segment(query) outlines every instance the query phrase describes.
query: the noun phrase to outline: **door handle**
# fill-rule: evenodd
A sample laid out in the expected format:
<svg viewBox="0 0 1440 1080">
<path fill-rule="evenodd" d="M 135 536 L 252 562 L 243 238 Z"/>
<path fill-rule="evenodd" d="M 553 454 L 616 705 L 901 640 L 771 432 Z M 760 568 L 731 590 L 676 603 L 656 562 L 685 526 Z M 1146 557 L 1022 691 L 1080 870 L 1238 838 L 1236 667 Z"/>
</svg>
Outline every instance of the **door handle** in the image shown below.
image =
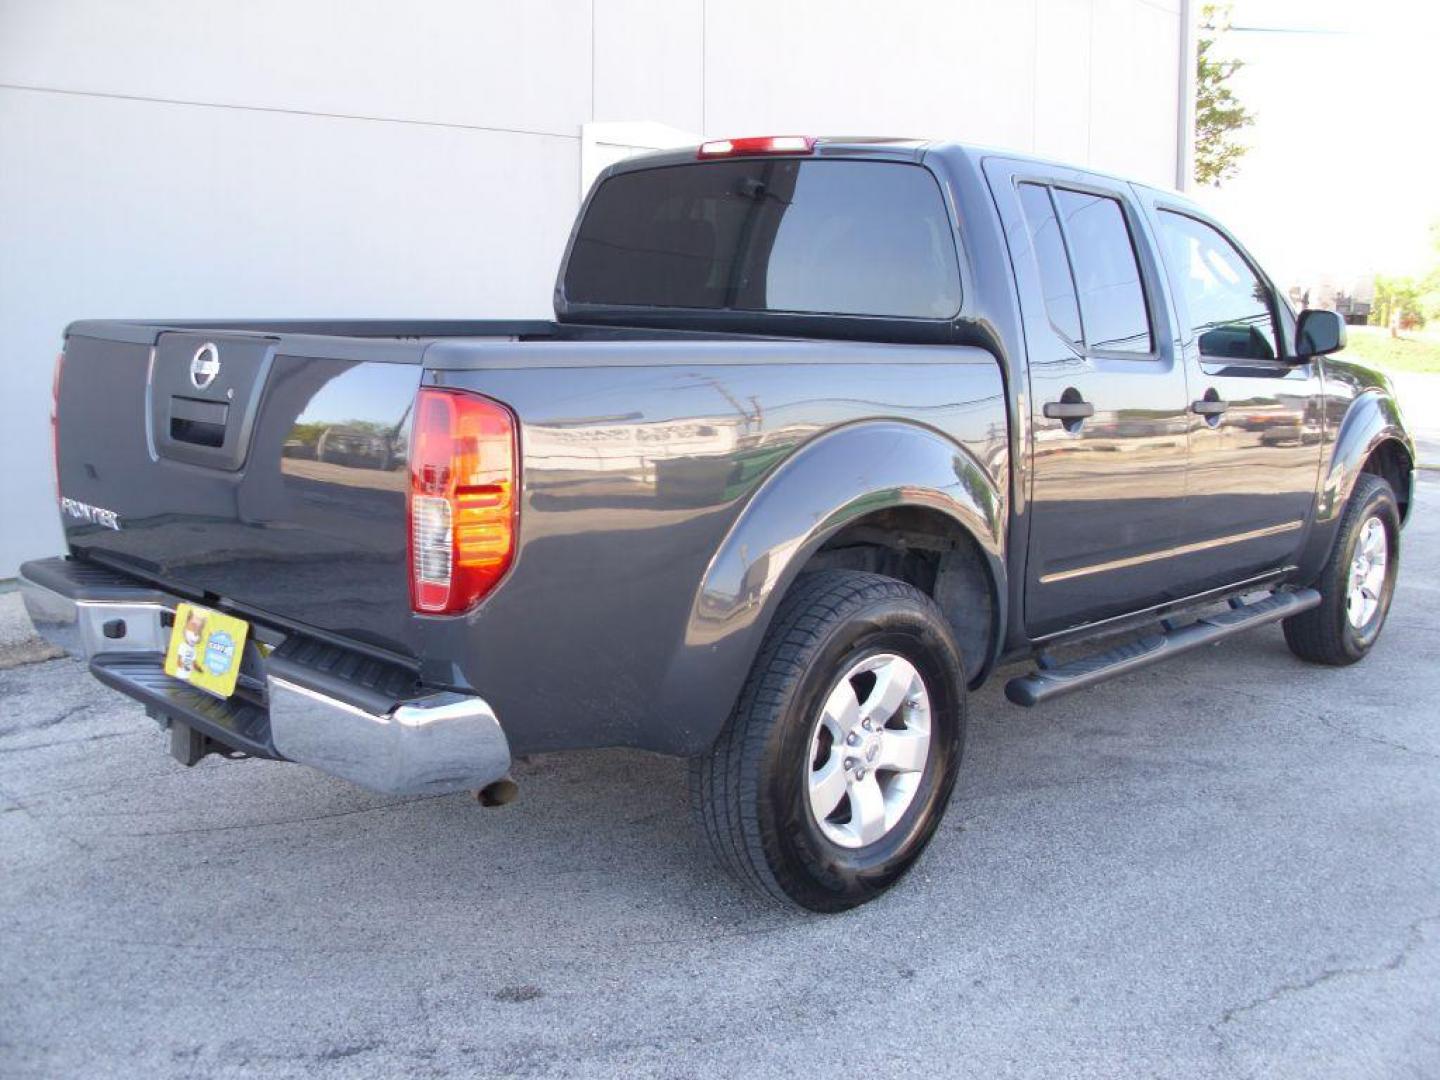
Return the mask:
<svg viewBox="0 0 1440 1080">
<path fill-rule="evenodd" d="M 1214 399 L 1204 399 L 1191 402 L 1191 411 L 1199 415 L 1208 417 L 1222 415 L 1228 408 L 1228 402 Z"/>
<path fill-rule="evenodd" d="M 1092 403 L 1081 401 L 1060 401 L 1044 403 L 1043 410 L 1043 416 L 1050 419 L 1073 420 L 1088 418 L 1094 415 L 1095 410 Z"/>
</svg>

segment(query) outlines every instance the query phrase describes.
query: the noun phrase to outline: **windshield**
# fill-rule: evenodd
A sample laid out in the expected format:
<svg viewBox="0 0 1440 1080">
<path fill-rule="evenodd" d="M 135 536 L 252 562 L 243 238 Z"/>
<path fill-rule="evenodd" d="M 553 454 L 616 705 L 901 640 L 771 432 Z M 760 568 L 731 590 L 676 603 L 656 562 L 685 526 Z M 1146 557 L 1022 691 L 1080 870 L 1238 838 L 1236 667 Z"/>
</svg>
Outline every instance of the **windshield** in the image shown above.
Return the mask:
<svg viewBox="0 0 1440 1080">
<path fill-rule="evenodd" d="M 960 287 L 954 241 L 938 184 L 926 169 L 903 163 L 780 159 L 749 159 L 673 166 L 615 174 L 596 191 L 577 235 L 564 278 L 565 298 L 575 303 L 947 319 L 959 310 Z"/>
</svg>

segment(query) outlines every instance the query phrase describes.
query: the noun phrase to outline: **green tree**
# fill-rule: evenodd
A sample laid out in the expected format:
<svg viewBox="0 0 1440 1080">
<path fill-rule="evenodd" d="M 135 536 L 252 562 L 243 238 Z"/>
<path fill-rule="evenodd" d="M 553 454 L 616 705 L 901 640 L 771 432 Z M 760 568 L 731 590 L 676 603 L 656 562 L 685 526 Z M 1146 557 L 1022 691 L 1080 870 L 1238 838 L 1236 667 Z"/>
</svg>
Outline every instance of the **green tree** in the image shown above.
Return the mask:
<svg viewBox="0 0 1440 1080">
<path fill-rule="evenodd" d="M 1430 224 L 1431 243 L 1437 257 L 1436 261 L 1427 272 L 1419 276 L 1376 276 L 1371 321 L 1373 325 L 1390 326 L 1392 315 L 1398 315 L 1401 330 L 1419 327 L 1433 321 L 1440 321 L 1440 220 Z"/>
<path fill-rule="evenodd" d="M 1197 182 L 1216 186 L 1235 175 L 1239 161 L 1249 148 L 1235 139 L 1235 132 L 1254 123 L 1254 116 L 1239 100 L 1227 84 L 1233 75 L 1243 67 L 1243 62 L 1232 59 L 1216 59 L 1211 54 L 1220 34 L 1229 29 L 1231 4 L 1204 4 L 1201 9 L 1200 34 L 1197 45 L 1196 122 L 1194 156 L 1194 177 Z"/>
<path fill-rule="evenodd" d="M 1391 276 L 1377 275 L 1375 281 L 1375 295 L 1371 318 L 1373 325 L 1390 326 L 1393 315 L 1398 315 L 1399 329 L 1408 329 L 1425 325 L 1426 313 L 1424 309 L 1424 285 L 1411 276 Z"/>
<path fill-rule="evenodd" d="M 1430 227 L 1431 245 L 1438 259 L 1425 276 L 1419 281 L 1419 294 L 1417 301 L 1422 317 L 1428 322 L 1440 322 L 1440 219 L 1431 223 Z"/>
</svg>

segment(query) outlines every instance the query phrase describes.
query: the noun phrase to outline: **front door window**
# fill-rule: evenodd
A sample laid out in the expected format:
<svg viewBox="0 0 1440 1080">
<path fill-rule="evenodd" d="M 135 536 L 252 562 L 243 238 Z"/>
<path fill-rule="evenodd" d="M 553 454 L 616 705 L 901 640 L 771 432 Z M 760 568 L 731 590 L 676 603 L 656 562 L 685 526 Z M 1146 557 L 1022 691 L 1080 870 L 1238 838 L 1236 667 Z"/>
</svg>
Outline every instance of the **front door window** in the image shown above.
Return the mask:
<svg viewBox="0 0 1440 1080">
<path fill-rule="evenodd" d="M 1196 219 L 1164 209 L 1158 215 L 1168 261 L 1189 312 L 1189 320 L 1202 357 L 1217 360 L 1273 360 L 1277 358 L 1275 323 L 1269 291 L 1236 249 L 1219 231 Z"/>
</svg>

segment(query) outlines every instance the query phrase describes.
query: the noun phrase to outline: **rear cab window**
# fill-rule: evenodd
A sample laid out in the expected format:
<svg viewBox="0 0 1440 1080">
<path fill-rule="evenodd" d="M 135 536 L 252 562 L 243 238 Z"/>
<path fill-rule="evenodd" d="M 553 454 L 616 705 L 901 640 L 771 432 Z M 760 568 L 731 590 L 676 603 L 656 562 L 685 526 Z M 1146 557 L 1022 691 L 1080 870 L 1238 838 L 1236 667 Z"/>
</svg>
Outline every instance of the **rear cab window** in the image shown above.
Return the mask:
<svg viewBox="0 0 1440 1080">
<path fill-rule="evenodd" d="M 1016 185 L 1023 216 L 1037 266 L 1047 317 L 1055 331 L 1079 350 L 1130 358 L 1154 356 L 1154 339 L 1138 256 L 1120 200 L 1112 196 L 1068 188 L 1028 179 Z"/>
<path fill-rule="evenodd" d="M 1071 261 L 1088 348 L 1099 351 L 1148 354 L 1154 348 L 1139 264 L 1122 207 L 1116 198 L 1056 187 L 1053 193 Z"/>
<path fill-rule="evenodd" d="M 1084 341 L 1075 283 L 1049 190 L 1046 186 L 1027 182 L 1018 185 L 1022 209 L 1038 266 L 1046 311 L 1053 328 L 1070 342 L 1077 345 Z"/>
<path fill-rule="evenodd" d="M 897 162 L 780 158 L 682 164 L 616 173 L 595 192 L 575 238 L 562 282 L 566 301 L 579 304 L 947 320 L 960 310 L 961 293 L 955 239 L 939 184 L 924 166 Z"/>
</svg>

